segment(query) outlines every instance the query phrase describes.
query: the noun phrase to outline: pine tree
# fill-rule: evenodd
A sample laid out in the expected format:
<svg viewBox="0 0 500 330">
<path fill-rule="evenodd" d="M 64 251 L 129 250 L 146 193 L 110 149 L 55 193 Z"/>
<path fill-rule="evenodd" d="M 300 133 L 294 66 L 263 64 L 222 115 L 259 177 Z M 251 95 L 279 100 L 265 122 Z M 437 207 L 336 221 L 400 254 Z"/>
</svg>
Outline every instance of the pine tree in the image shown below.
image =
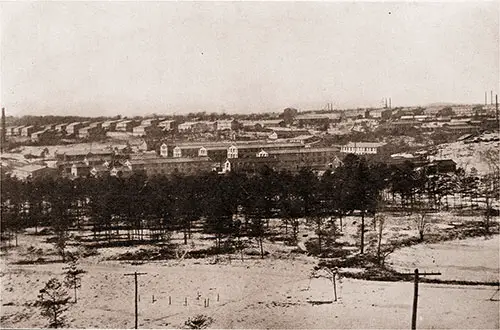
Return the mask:
<svg viewBox="0 0 500 330">
<path fill-rule="evenodd" d="M 75 304 L 77 301 L 77 291 L 81 286 L 81 278 L 85 271 L 79 267 L 77 258 L 73 258 L 68 262 L 67 266 L 63 268 L 66 272 L 65 273 L 65 281 L 64 283 L 67 288 L 74 290 L 74 294 Z"/>
<path fill-rule="evenodd" d="M 36 304 L 37 306 L 41 308 L 41 315 L 49 319 L 48 327 L 53 328 L 63 327 L 66 325 L 64 314 L 68 308 L 67 304 L 69 303 L 70 298 L 62 284 L 57 278 L 51 278 L 46 284 L 44 288 L 40 290 Z"/>
</svg>

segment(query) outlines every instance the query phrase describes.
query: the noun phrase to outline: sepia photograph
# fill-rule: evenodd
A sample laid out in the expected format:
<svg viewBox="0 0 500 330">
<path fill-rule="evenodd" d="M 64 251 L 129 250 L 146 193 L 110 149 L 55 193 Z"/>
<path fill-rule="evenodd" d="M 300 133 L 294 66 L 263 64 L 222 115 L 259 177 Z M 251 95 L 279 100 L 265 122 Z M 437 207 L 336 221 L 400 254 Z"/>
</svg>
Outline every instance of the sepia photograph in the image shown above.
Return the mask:
<svg viewBox="0 0 500 330">
<path fill-rule="evenodd" d="M 500 83 L 500 2 L 494 1 L 72 1 L 0 1 L 0 329 L 66 328 L 79 329 L 500 329 L 500 133 L 498 98 Z"/>
</svg>

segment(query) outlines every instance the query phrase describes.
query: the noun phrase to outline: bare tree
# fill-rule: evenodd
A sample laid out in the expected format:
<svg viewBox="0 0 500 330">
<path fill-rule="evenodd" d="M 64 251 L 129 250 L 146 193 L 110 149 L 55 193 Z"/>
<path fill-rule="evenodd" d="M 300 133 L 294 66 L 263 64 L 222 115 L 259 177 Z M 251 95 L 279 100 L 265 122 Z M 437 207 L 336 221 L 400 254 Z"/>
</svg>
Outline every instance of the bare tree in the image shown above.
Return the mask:
<svg viewBox="0 0 500 330">
<path fill-rule="evenodd" d="M 384 266 L 386 258 L 395 251 L 398 246 L 397 243 L 390 241 L 386 241 L 384 244 L 384 239 L 386 224 L 386 217 L 382 214 L 376 214 L 373 220 L 374 224 L 376 230 L 368 236 L 369 243 L 371 252 L 373 253 L 375 257 L 377 262 L 380 266 Z"/>
<path fill-rule="evenodd" d="M 378 224 L 377 239 L 377 260 L 380 264 L 381 252 L 381 248 L 383 235 L 385 224 L 385 216 L 381 214 L 377 214 L 373 219 L 375 226 Z"/>
<path fill-rule="evenodd" d="M 488 235 L 490 234 L 491 217 L 494 213 L 492 205 L 494 200 L 498 200 L 500 192 L 498 188 L 498 184 L 497 179 L 494 174 L 487 174 L 482 178 L 480 186 L 480 193 L 484 199 L 485 203 L 484 224 L 485 234 Z"/>
<path fill-rule="evenodd" d="M 322 216 L 320 215 L 315 215 L 310 217 L 307 219 L 316 226 L 315 231 L 315 232 L 318 238 L 318 251 L 321 255 L 322 249 L 322 240 L 324 233 L 323 224 L 324 220 Z"/>
<path fill-rule="evenodd" d="M 426 211 L 422 209 L 419 209 L 417 213 L 415 218 L 414 219 L 419 235 L 419 241 L 423 242 L 424 238 L 424 235 L 427 231 L 429 226 L 429 222 L 428 215 Z"/>
<path fill-rule="evenodd" d="M 498 200 L 500 196 L 500 154 L 497 150 L 491 149 L 480 153 L 480 159 L 487 163 L 489 168 L 489 172 L 482 178 L 480 183 L 479 190 L 481 195 L 485 200 L 486 208 L 484 216 L 484 224 L 486 235 L 489 235 L 490 231 L 490 224 L 492 212 L 492 204 L 494 200 Z"/>
</svg>

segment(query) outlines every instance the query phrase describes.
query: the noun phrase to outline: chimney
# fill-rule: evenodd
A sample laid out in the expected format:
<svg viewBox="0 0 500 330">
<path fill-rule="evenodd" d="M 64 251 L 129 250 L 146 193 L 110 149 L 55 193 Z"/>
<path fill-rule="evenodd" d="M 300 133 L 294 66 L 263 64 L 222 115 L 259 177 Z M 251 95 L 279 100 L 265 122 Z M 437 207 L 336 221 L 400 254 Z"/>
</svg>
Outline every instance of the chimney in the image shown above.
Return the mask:
<svg viewBox="0 0 500 330">
<path fill-rule="evenodd" d="M 6 132 L 5 113 L 5 108 L 2 108 L 1 121 L 1 128 L 2 130 L 1 135 L 0 148 L 0 152 L 3 152 L 4 150 L 4 146 L 6 142 Z"/>
<path fill-rule="evenodd" d="M 392 103 L 391 105 L 392 99 L 393 98 L 389 98 L 389 109 L 392 109 Z"/>
<path fill-rule="evenodd" d="M 385 105 L 384 108 L 387 108 L 388 106 L 387 102 L 387 98 L 384 98 Z"/>
<path fill-rule="evenodd" d="M 500 128 L 499 117 L 498 100 L 498 95 L 496 95 L 495 98 L 495 103 L 496 115 L 496 119 L 497 129 Z"/>
<path fill-rule="evenodd" d="M 492 106 L 493 104 L 493 91 L 490 91 L 490 100 Z"/>
<path fill-rule="evenodd" d="M 484 104 L 487 105 L 487 93 L 485 90 L 485 94 L 484 97 L 485 95 Z"/>
</svg>

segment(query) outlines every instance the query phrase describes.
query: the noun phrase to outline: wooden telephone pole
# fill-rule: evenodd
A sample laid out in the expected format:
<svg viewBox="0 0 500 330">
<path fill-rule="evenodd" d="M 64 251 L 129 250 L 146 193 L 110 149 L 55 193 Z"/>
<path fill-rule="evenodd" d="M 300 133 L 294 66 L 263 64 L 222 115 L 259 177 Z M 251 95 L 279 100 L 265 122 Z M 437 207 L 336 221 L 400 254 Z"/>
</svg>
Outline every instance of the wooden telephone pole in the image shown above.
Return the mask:
<svg viewBox="0 0 500 330">
<path fill-rule="evenodd" d="M 412 318 L 411 329 L 414 330 L 416 329 L 417 316 L 418 294 L 418 290 L 419 276 L 432 275 L 441 275 L 441 273 L 419 273 L 418 269 L 415 269 L 414 273 L 403 273 L 400 275 L 414 275 L 414 295 L 413 299 Z"/>
<path fill-rule="evenodd" d="M 141 273 L 135 272 L 133 273 L 126 274 L 123 276 L 134 276 L 135 286 L 135 329 L 138 329 L 138 275 L 145 275 L 148 273 Z"/>
</svg>

